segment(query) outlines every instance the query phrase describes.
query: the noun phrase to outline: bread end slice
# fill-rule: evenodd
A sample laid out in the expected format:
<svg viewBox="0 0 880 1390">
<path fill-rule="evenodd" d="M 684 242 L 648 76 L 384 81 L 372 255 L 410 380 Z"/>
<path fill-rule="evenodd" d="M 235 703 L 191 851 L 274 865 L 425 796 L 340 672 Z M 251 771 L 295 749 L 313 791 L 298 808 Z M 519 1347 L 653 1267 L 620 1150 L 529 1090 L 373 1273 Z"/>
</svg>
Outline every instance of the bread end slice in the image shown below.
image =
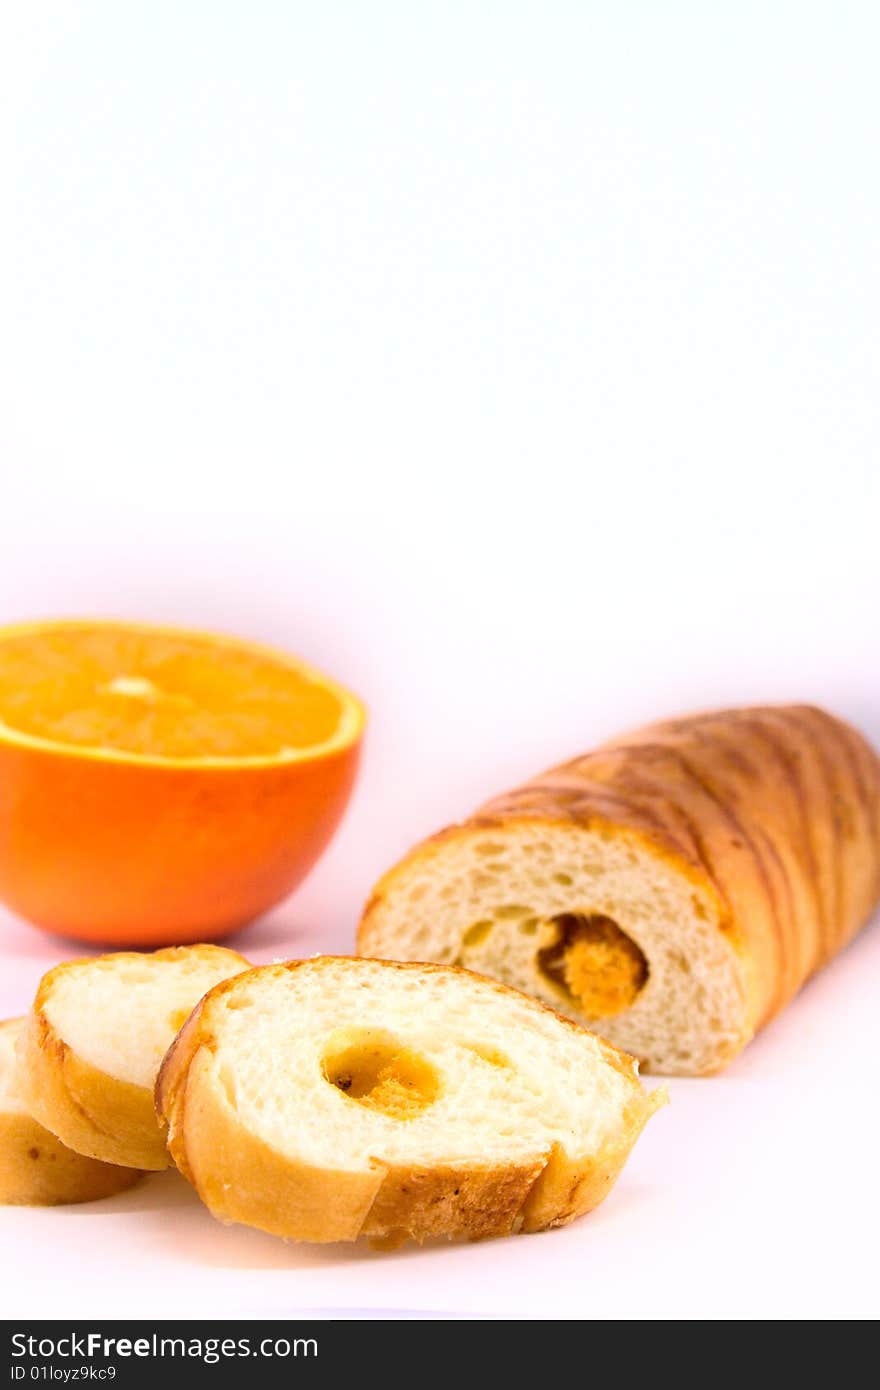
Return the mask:
<svg viewBox="0 0 880 1390">
<path fill-rule="evenodd" d="M 28 1113 L 20 1098 L 16 1082 L 17 1068 L 15 1050 L 25 1019 L 0 1021 L 0 1204 L 21 1205 L 54 1205 L 90 1202 L 123 1192 L 139 1181 L 142 1174 L 133 1168 L 115 1166 L 86 1157 L 69 1149 Z"/>
</svg>

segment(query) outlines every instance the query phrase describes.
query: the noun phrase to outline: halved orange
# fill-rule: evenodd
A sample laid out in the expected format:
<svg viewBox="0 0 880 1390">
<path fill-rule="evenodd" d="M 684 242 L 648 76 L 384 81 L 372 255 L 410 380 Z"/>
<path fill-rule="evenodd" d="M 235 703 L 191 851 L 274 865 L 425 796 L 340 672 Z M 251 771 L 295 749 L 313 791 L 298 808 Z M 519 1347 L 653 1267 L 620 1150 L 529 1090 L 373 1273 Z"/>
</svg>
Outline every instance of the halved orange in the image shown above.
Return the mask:
<svg viewBox="0 0 880 1390">
<path fill-rule="evenodd" d="M 123 622 L 64 620 L 0 627 L 0 900 L 38 926 L 82 940 L 114 944 L 150 945 L 222 938 L 279 901 L 306 875 L 337 827 L 354 782 L 365 717 L 362 703 L 335 682 L 286 654 L 227 637 Z"/>
</svg>

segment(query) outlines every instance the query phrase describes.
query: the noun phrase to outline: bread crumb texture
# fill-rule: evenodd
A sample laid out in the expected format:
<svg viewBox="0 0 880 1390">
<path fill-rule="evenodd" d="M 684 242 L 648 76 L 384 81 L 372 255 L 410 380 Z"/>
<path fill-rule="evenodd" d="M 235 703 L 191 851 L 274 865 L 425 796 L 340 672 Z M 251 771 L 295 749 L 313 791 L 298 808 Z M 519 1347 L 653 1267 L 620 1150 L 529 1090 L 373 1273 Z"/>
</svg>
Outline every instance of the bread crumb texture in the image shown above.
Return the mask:
<svg viewBox="0 0 880 1390">
<path fill-rule="evenodd" d="M 672 1073 L 712 1070 L 738 1047 L 744 1026 L 746 987 L 742 962 L 728 935 L 720 927 L 720 906 L 712 892 L 639 838 L 629 834 L 610 835 L 604 827 L 511 820 L 502 830 L 462 825 L 416 851 L 388 876 L 365 913 L 359 940 L 360 951 L 377 957 L 459 964 L 524 991 L 603 1036 L 655 1069 Z"/>
<path fill-rule="evenodd" d="M 248 962 L 235 952 L 213 945 L 169 948 L 151 953 L 120 952 L 69 963 L 52 972 L 51 988 L 44 992 L 43 1012 L 57 1037 L 82 1060 L 123 1082 L 152 1089 L 163 1056 L 192 1009 L 208 989 L 231 974 L 247 968 Z"/>
</svg>

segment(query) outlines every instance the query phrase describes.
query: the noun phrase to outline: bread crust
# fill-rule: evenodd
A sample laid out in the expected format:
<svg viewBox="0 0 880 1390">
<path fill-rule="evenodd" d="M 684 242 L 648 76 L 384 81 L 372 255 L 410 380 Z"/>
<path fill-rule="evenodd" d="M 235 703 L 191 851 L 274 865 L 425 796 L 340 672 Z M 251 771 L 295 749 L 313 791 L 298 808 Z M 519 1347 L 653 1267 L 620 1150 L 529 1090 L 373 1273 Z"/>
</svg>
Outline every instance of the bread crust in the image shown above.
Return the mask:
<svg viewBox="0 0 880 1390">
<path fill-rule="evenodd" d="M 374 1160 L 366 1171 L 354 1172 L 306 1165 L 280 1152 L 245 1129 L 213 1069 L 214 1008 L 227 991 L 266 971 L 288 972 L 339 964 L 345 957 L 322 957 L 259 968 L 214 987 L 194 1011 L 163 1060 L 156 1086 L 156 1108 L 174 1162 L 218 1220 L 242 1223 L 287 1238 L 323 1243 L 367 1237 L 380 1248 L 438 1237 L 478 1239 L 563 1225 L 596 1206 L 610 1190 L 648 1117 L 668 1099 L 662 1088 L 647 1096 L 639 1083 L 637 1062 L 599 1038 L 603 1060 L 628 1079 L 632 1093 L 619 1134 L 603 1152 L 574 1162 L 556 1148 L 505 1164 L 462 1163 L 453 1166 L 397 1167 Z M 507 986 L 458 967 L 382 961 L 387 970 L 450 973 L 474 977 L 504 996 L 527 999 L 531 1007 L 544 1011 L 545 1006 Z M 577 1023 L 548 1009 L 568 1028 L 586 1033 Z"/>
<path fill-rule="evenodd" d="M 867 921 L 880 900 L 880 759 L 863 737 L 844 722 L 810 705 L 787 705 L 715 711 L 646 726 L 550 770 L 485 804 L 475 815 L 420 844 L 380 880 L 366 906 L 357 935 L 362 955 L 375 950 L 374 929 L 386 899 L 416 862 L 426 869 L 437 847 L 453 836 L 504 833 L 507 826 L 564 827 L 615 837 L 632 837 L 693 884 L 710 907 L 709 917 L 725 935 L 741 963 L 745 996 L 739 1038 L 705 1070 L 722 1068 Z"/>
<path fill-rule="evenodd" d="M 18 1044 L 20 1090 L 25 1104 L 30 1113 L 69 1148 L 104 1163 L 142 1170 L 157 1171 L 167 1168 L 171 1160 L 156 1122 L 153 1088 L 137 1085 L 116 1077 L 87 1062 L 62 1040 L 47 1017 L 46 1007 L 59 976 L 70 967 L 87 963 L 88 957 L 61 964 L 43 976 Z M 157 958 L 174 960 L 179 956 L 191 957 L 200 947 L 174 947 L 153 953 Z M 219 948 L 205 947 L 211 953 Z M 241 957 L 243 968 L 249 964 Z"/>
<path fill-rule="evenodd" d="M 29 1206 L 75 1204 L 102 1199 L 126 1191 L 144 1176 L 140 1170 L 101 1162 L 72 1151 L 29 1115 L 0 1113 L 0 1205 L 25 1205 Z"/>
<path fill-rule="evenodd" d="M 111 1196 L 126 1190 L 139 1181 L 142 1174 L 138 1170 L 99 1162 L 72 1151 L 24 1110 L 7 1106 L 0 1102 L 0 1204 L 23 1205 L 55 1205 L 87 1202 Z M 0 1023 L 0 1030 L 14 1029 L 17 1033 L 25 1021 L 17 1019 Z"/>
</svg>

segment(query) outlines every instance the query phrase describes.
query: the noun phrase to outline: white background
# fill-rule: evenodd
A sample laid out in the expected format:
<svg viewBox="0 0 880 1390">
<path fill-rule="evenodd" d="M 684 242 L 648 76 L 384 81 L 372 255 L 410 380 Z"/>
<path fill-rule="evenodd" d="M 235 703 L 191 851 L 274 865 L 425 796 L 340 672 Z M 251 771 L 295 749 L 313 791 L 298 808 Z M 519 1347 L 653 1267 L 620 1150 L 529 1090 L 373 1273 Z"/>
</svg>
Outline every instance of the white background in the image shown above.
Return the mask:
<svg viewBox="0 0 880 1390">
<path fill-rule="evenodd" d="M 302 891 L 240 943 L 257 958 L 350 947 L 358 910 L 374 878 L 408 843 L 503 787 L 638 720 L 715 703 L 795 697 L 828 703 L 878 740 L 878 180 L 877 10 L 869 3 L 502 2 L 330 4 L 7 0 L 0 21 L 0 621 L 51 614 L 124 615 L 219 628 L 279 643 L 322 665 L 365 696 L 373 713 L 363 776 L 342 831 Z M 288 1247 L 261 1234 L 218 1227 L 170 1174 L 97 1208 L 0 1213 L 5 1316 L 295 1313 L 299 1308 L 407 1308 L 516 1315 L 828 1316 L 877 1314 L 876 1028 L 880 939 L 865 934 L 721 1079 L 673 1084 L 673 1105 L 654 1119 L 611 1199 L 590 1219 L 557 1234 L 489 1245 L 385 1254 Z M 45 965 L 73 948 L 0 919 L 0 1011 L 22 1012 Z"/>
</svg>

